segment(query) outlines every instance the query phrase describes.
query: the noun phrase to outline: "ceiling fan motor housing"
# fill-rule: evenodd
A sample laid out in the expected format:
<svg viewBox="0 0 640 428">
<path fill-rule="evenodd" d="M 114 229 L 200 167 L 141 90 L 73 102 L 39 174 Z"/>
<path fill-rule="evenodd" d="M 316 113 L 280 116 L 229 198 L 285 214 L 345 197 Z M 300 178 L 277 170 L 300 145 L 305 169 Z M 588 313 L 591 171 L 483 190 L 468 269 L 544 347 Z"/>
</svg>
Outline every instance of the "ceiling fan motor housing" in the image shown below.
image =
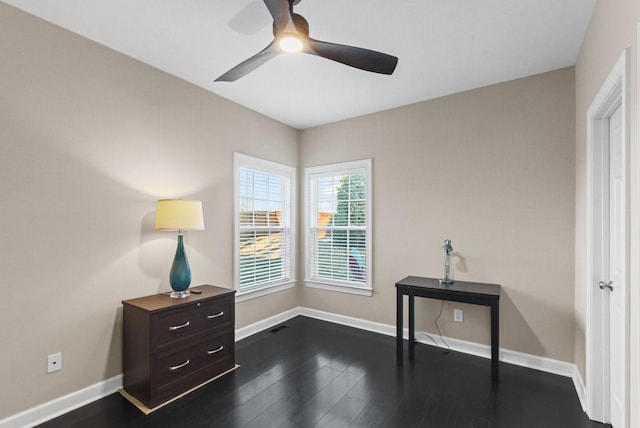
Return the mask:
<svg viewBox="0 0 640 428">
<path fill-rule="evenodd" d="M 298 34 L 300 34 L 307 38 L 309 37 L 309 25 L 307 20 L 302 16 L 298 14 L 293 13 L 291 16 L 294 25 Z M 274 37 L 278 37 L 278 31 L 275 20 L 272 27 L 273 29 L 273 33 Z"/>
</svg>

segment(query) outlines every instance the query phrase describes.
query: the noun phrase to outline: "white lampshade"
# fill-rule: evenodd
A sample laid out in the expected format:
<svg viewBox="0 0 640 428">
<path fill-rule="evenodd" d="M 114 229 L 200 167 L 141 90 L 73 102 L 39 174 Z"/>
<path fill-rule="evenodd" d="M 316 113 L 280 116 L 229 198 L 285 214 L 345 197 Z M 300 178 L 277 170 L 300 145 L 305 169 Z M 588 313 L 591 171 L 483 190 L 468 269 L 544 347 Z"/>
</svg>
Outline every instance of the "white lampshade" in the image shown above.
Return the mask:
<svg viewBox="0 0 640 428">
<path fill-rule="evenodd" d="M 202 201 L 188 200 L 158 200 L 157 205 L 155 223 L 155 230 L 173 231 L 204 230 L 204 223 L 202 205 Z"/>
</svg>

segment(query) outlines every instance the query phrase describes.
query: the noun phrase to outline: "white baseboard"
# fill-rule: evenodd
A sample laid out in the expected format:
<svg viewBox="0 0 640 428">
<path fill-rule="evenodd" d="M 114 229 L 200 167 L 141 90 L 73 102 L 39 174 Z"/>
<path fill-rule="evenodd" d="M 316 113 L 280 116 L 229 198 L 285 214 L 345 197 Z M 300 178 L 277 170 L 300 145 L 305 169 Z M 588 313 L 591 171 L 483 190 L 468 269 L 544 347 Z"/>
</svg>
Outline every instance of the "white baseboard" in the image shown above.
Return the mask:
<svg viewBox="0 0 640 428">
<path fill-rule="evenodd" d="M 298 315 L 306 316 L 312 318 L 352 327 L 386 335 L 395 336 L 397 327 L 389 325 L 356 318 L 308 308 L 300 307 L 298 308 Z"/>
<path fill-rule="evenodd" d="M 501 349 L 500 352 L 500 360 L 507 363 L 559 375 L 566 377 L 573 378 L 576 368 L 574 364 L 557 360 L 509 350 Z"/>
<path fill-rule="evenodd" d="M 575 365 L 574 373 L 572 377 L 573 381 L 582 409 L 586 414 L 587 408 L 587 399 L 586 388 L 579 370 Z"/>
<path fill-rule="evenodd" d="M 122 374 L 111 378 L 30 409 L 0 421 L 0 428 L 18 428 L 31 427 L 51 419 L 111 394 L 122 388 Z M 297 307 L 236 330 L 235 335 L 238 341 L 300 315 L 390 336 L 396 336 L 396 330 L 395 326 L 302 307 Z M 547 358 L 504 349 L 500 349 L 500 361 L 507 363 L 551 373 L 572 378 L 580 402 L 584 411 L 585 405 L 586 390 L 578 368 L 573 364 Z M 489 359 L 490 355 L 490 346 L 452 338 L 444 337 L 452 350 Z M 424 332 L 416 332 L 416 340 L 427 345 L 435 346 Z M 404 338 L 408 338 L 408 330 L 404 329 L 403 334 Z M 438 340 L 438 336 L 431 335 L 434 339 Z"/>
<path fill-rule="evenodd" d="M 268 329 L 276 325 L 286 321 L 300 314 L 300 308 L 297 307 L 268 318 L 235 330 L 235 340 L 238 341 L 264 330 Z"/>
<path fill-rule="evenodd" d="M 55 399 L 43 404 L 9 417 L 0 421 L 0 428 L 17 428 L 32 427 L 42 423 L 75 409 L 83 406 L 113 393 L 122 387 L 122 375 L 120 374 L 104 381 L 95 384 L 80 390 Z"/>
<path fill-rule="evenodd" d="M 552 359 L 500 348 L 499 360 L 511 364 L 573 378 L 578 371 L 574 364 Z M 300 315 L 383 334 L 391 336 L 396 336 L 396 326 L 384 324 L 307 308 L 298 308 Z M 452 350 L 489 359 L 491 355 L 490 346 L 448 337 L 443 337 Z M 417 331 L 415 337 L 417 342 L 432 346 L 436 346 L 429 338 L 426 333 Z M 404 328 L 403 333 L 404 338 L 408 340 L 408 329 Z M 430 334 L 435 340 L 439 340 L 439 336 Z"/>
</svg>

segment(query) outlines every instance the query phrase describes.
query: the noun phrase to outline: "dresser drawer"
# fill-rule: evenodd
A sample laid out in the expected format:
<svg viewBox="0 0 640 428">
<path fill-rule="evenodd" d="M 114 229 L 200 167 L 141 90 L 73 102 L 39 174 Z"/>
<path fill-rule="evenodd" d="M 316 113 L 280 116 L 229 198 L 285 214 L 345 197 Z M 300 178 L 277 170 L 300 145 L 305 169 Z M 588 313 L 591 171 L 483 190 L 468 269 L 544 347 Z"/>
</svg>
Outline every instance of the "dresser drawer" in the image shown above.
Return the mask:
<svg viewBox="0 0 640 428">
<path fill-rule="evenodd" d="M 153 389 L 159 398 L 168 395 L 173 395 L 175 391 L 188 389 L 202 383 L 203 374 L 209 374 L 213 376 L 234 367 L 234 333 L 230 329 L 220 334 L 213 334 L 205 336 L 190 347 L 176 352 L 167 352 L 159 353 L 152 365 L 152 377 L 154 381 Z"/>
<path fill-rule="evenodd" d="M 205 329 L 216 329 L 223 328 L 234 323 L 234 301 L 230 298 L 226 298 L 224 299 L 218 299 L 203 303 L 198 311 L 203 320 Z"/>
<path fill-rule="evenodd" d="M 151 320 L 151 341 L 152 347 L 165 345 L 190 336 L 204 329 L 202 323 L 194 304 L 193 307 L 188 307 L 167 311 L 152 315 Z"/>
<path fill-rule="evenodd" d="M 223 328 L 233 322 L 233 301 L 229 298 L 223 299 L 214 299 L 209 301 L 205 301 L 182 308 L 169 310 L 152 315 L 151 326 L 152 346 L 154 345 L 160 350 L 179 341 L 197 334 L 200 334 L 209 330 Z"/>
</svg>

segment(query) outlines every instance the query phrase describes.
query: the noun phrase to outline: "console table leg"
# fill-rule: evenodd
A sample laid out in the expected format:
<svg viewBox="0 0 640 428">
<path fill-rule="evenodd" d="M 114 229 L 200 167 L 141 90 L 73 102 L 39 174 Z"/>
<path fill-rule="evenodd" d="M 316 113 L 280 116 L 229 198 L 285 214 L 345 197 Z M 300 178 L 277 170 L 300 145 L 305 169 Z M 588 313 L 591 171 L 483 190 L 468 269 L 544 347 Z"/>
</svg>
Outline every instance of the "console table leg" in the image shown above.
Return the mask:
<svg viewBox="0 0 640 428">
<path fill-rule="evenodd" d="M 400 289 L 397 289 L 397 306 L 396 310 L 397 314 L 396 325 L 397 323 L 396 334 L 396 345 L 397 363 L 401 365 L 403 361 L 403 295 Z"/>
<path fill-rule="evenodd" d="M 414 361 L 415 351 L 415 299 L 413 294 L 409 294 L 409 307 L 408 311 L 409 323 L 409 360 Z"/>
<path fill-rule="evenodd" d="M 496 387 L 498 383 L 499 373 L 499 302 L 495 302 L 495 303 L 491 305 L 491 361 L 492 383 L 493 386 Z"/>
</svg>

